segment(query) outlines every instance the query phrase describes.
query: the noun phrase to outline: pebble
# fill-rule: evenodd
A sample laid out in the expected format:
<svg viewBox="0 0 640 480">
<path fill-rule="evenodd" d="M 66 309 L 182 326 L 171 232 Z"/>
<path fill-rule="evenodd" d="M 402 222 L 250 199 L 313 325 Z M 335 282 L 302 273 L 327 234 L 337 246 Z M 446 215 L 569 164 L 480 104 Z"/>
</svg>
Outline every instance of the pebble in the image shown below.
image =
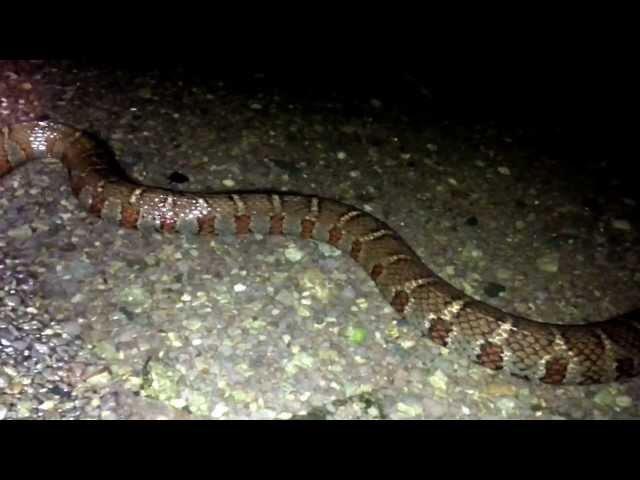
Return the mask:
<svg viewBox="0 0 640 480">
<path fill-rule="evenodd" d="M 229 411 L 229 409 L 224 403 L 220 402 L 220 403 L 216 404 L 214 408 L 211 413 L 212 418 L 221 418 L 225 413 Z"/>
<path fill-rule="evenodd" d="M 247 288 L 247 286 L 241 283 L 238 283 L 233 286 L 234 293 L 235 292 L 237 293 L 245 291 Z"/>
<path fill-rule="evenodd" d="M 347 335 L 351 343 L 355 345 L 359 345 L 363 343 L 366 339 L 367 335 L 367 330 L 363 328 L 359 327 L 352 327 L 348 329 Z"/>
<path fill-rule="evenodd" d="M 412 405 L 402 402 L 398 402 L 396 405 L 397 412 L 401 414 L 400 416 L 415 417 L 423 415 L 423 407 L 418 404 Z"/>
<path fill-rule="evenodd" d="M 495 397 L 505 396 L 506 397 L 516 395 L 517 389 L 515 386 L 507 384 L 501 384 L 493 383 L 489 385 L 485 390 L 486 394 Z"/>
<path fill-rule="evenodd" d="M 559 255 L 556 253 L 552 253 L 539 258 L 536 261 L 538 268 L 543 271 L 553 273 L 558 271 L 559 265 Z"/>
<path fill-rule="evenodd" d="M 509 270 L 502 268 L 498 268 L 496 271 L 496 275 L 499 279 L 503 280 L 507 280 L 511 278 L 513 273 Z"/>
<path fill-rule="evenodd" d="M 633 399 L 629 396 L 626 395 L 616 396 L 615 403 L 620 407 L 625 408 L 629 407 L 633 405 Z"/>
<path fill-rule="evenodd" d="M 290 261 L 292 262 L 296 262 L 303 258 L 304 254 L 298 247 L 294 245 L 291 245 L 287 248 L 286 248 L 284 253 L 286 258 Z"/>
<path fill-rule="evenodd" d="M 497 169 L 500 174 L 505 175 L 510 175 L 511 173 L 508 167 L 502 166 L 501 166 Z"/>
<path fill-rule="evenodd" d="M 496 403 L 496 404 L 501 411 L 506 415 L 510 414 L 514 409 L 516 405 L 516 403 L 513 399 L 507 398 L 500 398 Z"/>
<path fill-rule="evenodd" d="M 33 233 L 31 229 L 27 224 L 22 226 L 11 229 L 7 232 L 8 236 L 9 236 L 18 240 L 25 240 L 31 237 Z"/>
<path fill-rule="evenodd" d="M 16 295 L 7 295 L 5 298 L 4 296 L 6 304 L 10 306 L 17 306 L 21 304 L 22 303 L 20 297 Z"/>
<path fill-rule="evenodd" d="M 108 384 L 111 379 L 110 373 L 105 371 L 106 372 L 99 373 L 88 378 L 86 381 L 87 384 L 93 386 L 104 386 Z"/>
<path fill-rule="evenodd" d="M 428 378 L 429 382 L 436 390 L 445 391 L 447 390 L 447 386 L 448 378 L 441 370 L 437 370 L 435 373 Z"/>
<path fill-rule="evenodd" d="M 485 288 L 484 289 L 485 294 L 489 297 L 492 298 L 497 297 L 502 293 L 506 292 L 506 288 L 502 285 L 494 282 L 489 282 Z"/>
<path fill-rule="evenodd" d="M 38 406 L 38 410 L 48 411 L 55 407 L 57 404 L 57 402 L 53 400 L 47 400 Z"/>
<path fill-rule="evenodd" d="M 612 404 L 614 400 L 614 398 L 611 392 L 607 387 L 599 392 L 594 396 L 594 401 L 600 405 L 606 406 Z"/>
<path fill-rule="evenodd" d="M 227 178 L 222 181 L 222 183 L 225 187 L 229 187 L 230 188 L 235 186 L 236 184 L 236 183 L 233 179 Z"/>
<path fill-rule="evenodd" d="M 620 219 L 612 219 L 611 223 L 613 228 L 621 230 L 627 231 L 631 230 L 631 225 L 628 220 Z"/>
</svg>

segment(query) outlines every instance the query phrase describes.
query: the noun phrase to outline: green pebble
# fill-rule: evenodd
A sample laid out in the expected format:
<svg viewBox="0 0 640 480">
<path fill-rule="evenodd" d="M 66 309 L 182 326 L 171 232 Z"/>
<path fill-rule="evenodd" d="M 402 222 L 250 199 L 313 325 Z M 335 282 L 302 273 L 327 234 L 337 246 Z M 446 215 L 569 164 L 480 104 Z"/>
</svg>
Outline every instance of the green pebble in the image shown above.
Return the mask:
<svg viewBox="0 0 640 480">
<path fill-rule="evenodd" d="M 351 327 L 348 333 L 348 337 L 351 342 L 356 345 L 360 345 L 365 341 L 367 336 L 367 332 L 364 328 L 358 327 Z"/>
</svg>

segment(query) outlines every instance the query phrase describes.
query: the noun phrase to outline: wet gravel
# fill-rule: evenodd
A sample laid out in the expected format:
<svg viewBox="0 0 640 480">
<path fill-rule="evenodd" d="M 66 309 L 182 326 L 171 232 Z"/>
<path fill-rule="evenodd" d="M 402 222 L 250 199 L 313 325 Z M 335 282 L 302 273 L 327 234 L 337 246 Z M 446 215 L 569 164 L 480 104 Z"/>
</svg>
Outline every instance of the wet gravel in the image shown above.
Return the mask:
<svg viewBox="0 0 640 480">
<path fill-rule="evenodd" d="M 168 236 L 119 229 L 87 215 L 78 205 L 56 160 L 26 165 L 0 182 L 0 418 L 144 418 L 371 419 L 386 418 L 595 419 L 640 417 L 640 381 L 587 387 L 555 387 L 533 384 L 479 367 L 419 338 L 384 301 L 367 275 L 348 257 L 327 245 L 282 238 L 215 239 Z M 363 207 L 396 228 L 436 272 L 471 295 L 506 310 L 542 321 L 573 323 L 601 320 L 640 306 L 637 200 L 593 182 L 578 171 L 568 175 L 562 162 L 520 143 L 520 132 L 488 124 L 458 126 L 446 122 L 418 125 L 402 117 L 377 98 L 362 99 L 355 114 L 337 100 L 313 107 L 269 88 L 250 95 L 220 81 L 191 79 L 177 72 L 171 80 L 153 71 L 134 74 L 124 70 L 66 63 L 1 63 L 0 114 L 3 123 L 43 115 L 88 130 L 109 143 L 130 175 L 145 184 L 195 191 L 268 188 L 319 194 Z"/>
</svg>

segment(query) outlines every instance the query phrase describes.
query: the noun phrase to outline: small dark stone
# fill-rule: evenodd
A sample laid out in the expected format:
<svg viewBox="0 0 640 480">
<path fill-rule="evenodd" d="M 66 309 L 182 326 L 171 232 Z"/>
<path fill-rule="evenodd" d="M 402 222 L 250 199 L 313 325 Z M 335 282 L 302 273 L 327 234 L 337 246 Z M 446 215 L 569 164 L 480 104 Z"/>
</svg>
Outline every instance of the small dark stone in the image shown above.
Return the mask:
<svg viewBox="0 0 640 480">
<path fill-rule="evenodd" d="M 174 172 L 170 174 L 168 178 L 170 182 L 175 183 L 184 183 L 189 181 L 189 177 L 179 172 L 174 171 Z"/>
<path fill-rule="evenodd" d="M 136 317 L 136 313 L 132 311 L 126 307 L 123 306 L 119 308 L 119 311 L 125 316 L 128 321 L 133 321 Z"/>
<path fill-rule="evenodd" d="M 497 283 L 491 282 L 489 282 L 485 288 L 484 293 L 488 296 L 492 298 L 497 297 L 507 289 L 502 285 Z"/>
<path fill-rule="evenodd" d="M 465 222 L 466 225 L 470 226 L 474 226 L 478 225 L 479 222 L 477 218 L 478 217 L 472 216 L 468 218 L 467 218 Z"/>
<path fill-rule="evenodd" d="M 78 248 L 74 243 L 70 242 L 65 242 L 57 248 L 62 251 L 65 252 L 73 252 L 77 250 Z"/>
<path fill-rule="evenodd" d="M 71 391 L 68 391 L 64 389 L 57 385 L 55 385 L 48 390 L 48 392 L 56 396 L 67 399 L 71 397 Z"/>
</svg>

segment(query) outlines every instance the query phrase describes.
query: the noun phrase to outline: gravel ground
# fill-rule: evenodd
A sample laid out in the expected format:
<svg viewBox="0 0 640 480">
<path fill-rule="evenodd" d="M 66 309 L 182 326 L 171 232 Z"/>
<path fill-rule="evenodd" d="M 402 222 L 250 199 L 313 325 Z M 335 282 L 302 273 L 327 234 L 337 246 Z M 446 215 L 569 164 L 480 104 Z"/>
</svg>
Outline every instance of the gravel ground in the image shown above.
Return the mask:
<svg viewBox="0 0 640 480">
<path fill-rule="evenodd" d="M 419 338 L 384 301 L 367 275 L 349 258 L 327 245 L 282 238 L 215 239 L 143 234 L 114 227 L 84 213 L 72 195 L 62 168 L 54 160 L 26 165 L 0 182 L 0 419 L 254 418 L 391 419 L 600 419 L 640 417 L 640 378 L 627 383 L 584 387 L 555 387 L 530 383 L 479 367 Z M 152 71 L 134 74 L 124 70 L 68 63 L 0 62 L 0 122 L 44 116 L 93 132 L 111 145 L 129 175 L 146 184 L 191 191 L 268 188 L 319 194 L 363 207 L 396 228 L 436 272 L 469 294 L 506 310 L 542 321 L 576 323 L 601 320 L 640 306 L 638 207 L 635 198 L 618 192 L 614 179 L 595 182 L 592 169 L 603 168 L 604 163 L 573 168 L 528 143 L 525 131 L 483 123 L 463 126 L 444 121 L 418 125 L 375 96 L 349 105 L 339 100 L 313 103 L 294 98 L 270 88 L 241 91 L 222 81 L 192 79 L 177 70 L 171 79 Z"/>
</svg>

